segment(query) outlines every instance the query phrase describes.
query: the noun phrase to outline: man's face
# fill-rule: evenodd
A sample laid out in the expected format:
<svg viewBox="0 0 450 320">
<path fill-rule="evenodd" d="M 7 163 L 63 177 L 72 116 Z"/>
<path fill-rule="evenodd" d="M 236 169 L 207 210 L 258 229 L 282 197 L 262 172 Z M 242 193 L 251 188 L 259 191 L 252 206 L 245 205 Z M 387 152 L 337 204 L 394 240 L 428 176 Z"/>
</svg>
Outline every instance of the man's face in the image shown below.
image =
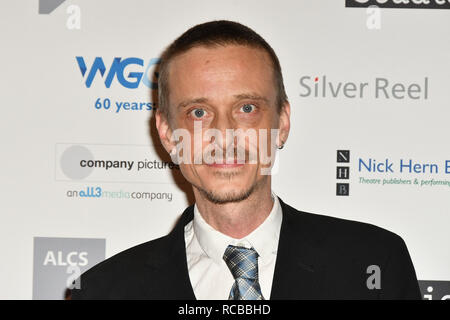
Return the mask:
<svg viewBox="0 0 450 320">
<path fill-rule="evenodd" d="M 191 135 L 191 163 L 181 163 L 180 168 L 185 178 L 212 202 L 223 203 L 242 200 L 249 196 L 257 187 L 265 186 L 270 188 L 270 176 L 262 173 L 261 168 L 268 166 L 261 164 L 259 148 L 262 129 L 266 129 L 267 147 L 265 153 L 270 156 L 272 141 L 270 135 L 271 129 L 281 128 L 285 131 L 289 129 L 289 110 L 278 113 L 276 103 L 277 95 L 271 62 L 267 53 L 263 50 L 237 45 L 211 47 L 196 47 L 173 59 L 169 66 L 169 77 L 170 127 L 165 134 L 158 128 L 163 141 L 177 129 L 186 129 Z M 194 158 L 200 149 L 194 147 L 194 125 L 201 126 L 202 138 L 208 129 L 216 129 L 222 133 L 223 140 L 215 138 L 208 138 L 200 141 L 201 151 L 204 155 L 207 145 L 214 146 L 223 152 L 214 152 L 207 153 L 217 160 L 209 164 L 211 158 L 203 157 L 201 164 L 195 163 Z M 248 128 L 257 135 L 257 141 L 249 142 L 249 135 L 245 140 L 227 139 L 226 129 L 241 129 L 245 132 Z M 238 150 L 245 150 L 246 156 L 245 163 L 236 162 Z M 257 154 L 256 163 L 249 163 L 249 154 L 250 150 Z M 166 149 L 172 150 L 174 144 L 165 143 Z M 234 158 L 226 151 L 234 153 Z M 279 140 L 285 141 L 285 137 Z"/>
</svg>

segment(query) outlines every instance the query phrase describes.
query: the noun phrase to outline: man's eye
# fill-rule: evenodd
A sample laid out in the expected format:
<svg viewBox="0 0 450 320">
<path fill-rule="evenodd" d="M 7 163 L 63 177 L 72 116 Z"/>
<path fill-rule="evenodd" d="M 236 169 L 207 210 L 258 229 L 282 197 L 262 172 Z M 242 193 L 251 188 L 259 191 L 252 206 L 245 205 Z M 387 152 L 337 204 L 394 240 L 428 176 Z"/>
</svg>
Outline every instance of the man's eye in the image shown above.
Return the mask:
<svg viewBox="0 0 450 320">
<path fill-rule="evenodd" d="M 256 106 L 252 104 L 246 104 L 241 107 L 240 111 L 245 113 L 249 113 L 253 112 L 256 108 Z"/>
<path fill-rule="evenodd" d="M 191 111 L 191 115 L 195 118 L 198 118 L 199 119 L 205 116 L 206 115 L 206 111 L 203 109 L 196 108 Z"/>
</svg>

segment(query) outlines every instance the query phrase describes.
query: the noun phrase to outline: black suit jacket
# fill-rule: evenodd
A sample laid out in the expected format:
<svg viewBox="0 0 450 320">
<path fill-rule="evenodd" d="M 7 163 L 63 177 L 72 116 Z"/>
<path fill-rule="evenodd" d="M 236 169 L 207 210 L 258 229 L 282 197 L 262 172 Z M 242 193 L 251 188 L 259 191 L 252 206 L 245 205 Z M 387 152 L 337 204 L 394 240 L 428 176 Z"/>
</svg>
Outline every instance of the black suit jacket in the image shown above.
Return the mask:
<svg viewBox="0 0 450 320">
<path fill-rule="evenodd" d="M 271 294 L 269 299 L 420 299 L 421 296 L 414 268 L 404 241 L 397 235 L 373 225 L 302 212 L 295 209 L 286 204 L 280 199 L 283 216 Z M 184 226 L 193 219 L 193 206 L 189 206 L 184 212 L 173 230 L 167 236 L 141 244 L 118 254 L 96 265 L 81 276 L 79 289 L 72 290 L 71 299 L 195 299 L 188 272 L 184 236 Z M 381 289 L 368 289 L 367 282 L 373 271 L 366 271 L 370 265 L 379 266 Z"/>
</svg>

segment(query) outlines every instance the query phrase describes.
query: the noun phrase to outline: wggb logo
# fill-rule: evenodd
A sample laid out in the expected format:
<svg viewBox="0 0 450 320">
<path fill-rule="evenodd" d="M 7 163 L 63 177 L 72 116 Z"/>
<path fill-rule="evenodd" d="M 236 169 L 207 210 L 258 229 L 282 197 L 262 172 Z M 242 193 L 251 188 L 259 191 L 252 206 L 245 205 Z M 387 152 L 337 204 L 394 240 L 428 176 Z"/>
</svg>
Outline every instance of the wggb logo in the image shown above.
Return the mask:
<svg viewBox="0 0 450 320">
<path fill-rule="evenodd" d="M 88 71 L 88 69 L 84 57 L 77 55 L 76 60 L 82 76 L 86 78 L 85 83 L 86 87 L 90 88 L 97 74 L 100 73 L 102 78 L 106 76 L 104 83 L 107 89 L 110 87 L 115 78 L 124 87 L 131 89 L 135 89 L 139 87 L 141 83 L 151 89 L 157 89 L 157 83 L 158 73 L 155 69 L 156 65 L 160 63 L 160 58 L 153 58 L 149 60 L 145 67 L 145 71 L 142 71 L 144 66 L 144 60 L 136 57 L 130 57 L 123 59 L 120 57 L 115 57 L 112 62 L 108 72 L 106 73 L 107 70 L 104 61 L 102 57 L 96 57 Z M 137 71 L 127 71 L 126 69 L 130 68 L 133 69 Z"/>
</svg>

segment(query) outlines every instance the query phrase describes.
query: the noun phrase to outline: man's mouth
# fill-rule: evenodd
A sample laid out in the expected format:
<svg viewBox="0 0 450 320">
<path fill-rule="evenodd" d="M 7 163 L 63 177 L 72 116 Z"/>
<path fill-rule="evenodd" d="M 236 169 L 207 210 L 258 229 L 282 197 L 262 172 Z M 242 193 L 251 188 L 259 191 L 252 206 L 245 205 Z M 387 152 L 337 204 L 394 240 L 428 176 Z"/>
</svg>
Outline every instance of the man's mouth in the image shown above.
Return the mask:
<svg viewBox="0 0 450 320">
<path fill-rule="evenodd" d="M 216 168 L 235 168 L 244 166 L 245 163 L 242 163 L 242 161 L 239 161 L 238 163 L 237 159 L 226 159 L 228 160 L 224 160 L 220 163 L 218 162 L 214 162 L 210 164 L 207 164 L 208 166 Z"/>
</svg>

